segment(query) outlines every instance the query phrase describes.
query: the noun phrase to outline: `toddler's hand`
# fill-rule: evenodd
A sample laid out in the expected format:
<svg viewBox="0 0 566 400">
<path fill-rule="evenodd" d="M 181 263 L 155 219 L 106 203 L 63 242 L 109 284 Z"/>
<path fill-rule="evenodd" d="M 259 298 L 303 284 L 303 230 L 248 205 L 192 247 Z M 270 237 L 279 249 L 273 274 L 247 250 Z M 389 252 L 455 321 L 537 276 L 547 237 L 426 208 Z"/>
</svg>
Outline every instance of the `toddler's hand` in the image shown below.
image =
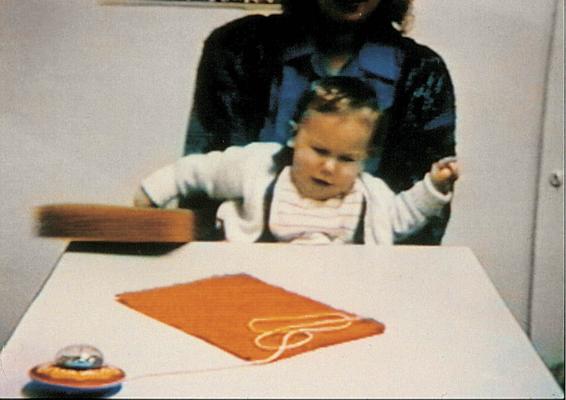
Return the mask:
<svg viewBox="0 0 566 400">
<path fill-rule="evenodd" d="M 139 187 L 134 196 L 134 207 L 156 207 L 155 205 L 147 195 L 142 189 L 143 188 Z"/>
<path fill-rule="evenodd" d="M 430 173 L 430 177 L 433 184 L 437 190 L 445 194 L 452 191 L 454 182 L 458 179 L 459 175 L 458 164 L 455 157 L 446 157 L 432 164 Z"/>
</svg>

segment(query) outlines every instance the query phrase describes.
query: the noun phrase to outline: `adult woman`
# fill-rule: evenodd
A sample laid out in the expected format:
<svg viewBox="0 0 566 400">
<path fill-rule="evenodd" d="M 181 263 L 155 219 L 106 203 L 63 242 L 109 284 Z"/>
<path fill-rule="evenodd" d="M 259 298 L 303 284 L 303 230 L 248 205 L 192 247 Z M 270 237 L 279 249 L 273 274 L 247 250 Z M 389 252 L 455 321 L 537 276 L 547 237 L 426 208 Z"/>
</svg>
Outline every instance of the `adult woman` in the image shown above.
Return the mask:
<svg viewBox="0 0 566 400">
<path fill-rule="evenodd" d="M 355 76 L 367 82 L 375 89 L 379 106 L 386 116 L 385 123 L 380 124 L 382 142 L 375 144 L 379 150 L 366 166 L 366 170 L 381 178 L 396 192 L 407 189 L 423 177 L 432 163 L 443 157 L 454 154 L 455 104 L 452 83 L 447 69 L 441 57 L 429 48 L 403 36 L 403 28 L 412 0 L 283 0 L 283 14 L 267 16 L 252 15 L 233 21 L 215 30 L 206 40 L 198 70 L 197 82 L 185 148 L 185 153 L 206 152 L 260 140 L 284 143 L 289 135 L 288 122 L 292 116 L 301 93 L 322 76 L 333 75 Z M 450 214 L 447 207 L 443 216 L 433 221 L 419 233 L 403 243 L 439 244 Z"/>
</svg>

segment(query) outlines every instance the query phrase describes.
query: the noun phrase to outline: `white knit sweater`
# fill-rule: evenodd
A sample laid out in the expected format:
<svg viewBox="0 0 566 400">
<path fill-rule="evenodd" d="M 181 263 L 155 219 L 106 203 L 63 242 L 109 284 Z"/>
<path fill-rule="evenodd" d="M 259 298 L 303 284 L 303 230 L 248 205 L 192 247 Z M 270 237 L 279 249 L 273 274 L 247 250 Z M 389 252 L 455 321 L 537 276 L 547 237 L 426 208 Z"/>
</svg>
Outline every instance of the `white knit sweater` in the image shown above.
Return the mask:
<svg viewBox="0 0 566 400">
<path fill-rule="evenodd" d="M 163 208 L 171 201 L 195 191 L 202 191 L 214 199 L 225 200 L 218 209 L 217 218 L 223 225 L 227 241 L 254 242 L 261 236 L 264 224 L 264 198 L 267 188 L 277 175 L 272 157 L 283 147 L 278 143 L 253 143 L 243 147 L 231 147 L 222 152 L 216 151 L 205 154 L 196 154 L 183 157 L 176 162 L 158 170 L 142 181 L 142 187 L 154 203 Z M 439 214 L 444 206 L 451 200 L 452 194 L 443 194 L 435 189 L 428 175 L 407 191 L 396 194 L 380 179 L 363 172 L 360 177 L 367 203 L 364 230 L 364 244 L 392 244 L 424 226 L 428 218 Z"/>
</svg>

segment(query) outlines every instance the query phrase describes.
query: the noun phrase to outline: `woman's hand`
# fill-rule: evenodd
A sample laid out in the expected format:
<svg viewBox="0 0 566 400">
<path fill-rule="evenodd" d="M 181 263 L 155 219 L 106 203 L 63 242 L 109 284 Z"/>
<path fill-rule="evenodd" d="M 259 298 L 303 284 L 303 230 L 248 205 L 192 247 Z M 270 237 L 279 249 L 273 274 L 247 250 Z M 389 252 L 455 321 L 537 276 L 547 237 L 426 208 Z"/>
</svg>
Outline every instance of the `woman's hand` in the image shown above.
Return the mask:
<svg viewBox="0 0 566 400">
<path fill-rule="evenodd" d="M 134 196 L 134 207 L 156 207 L 156 206 L 147 195 L 140 186 Z"/>
<path fill-rule="evenodd" d="M 458 163 L 455 157 L 446 157 L 432 164 L 430 172 L 430 178 L 435 188 L 439 191 L 446 194 L 452 191 L 454 183 L 459 177 Z"/>
</svg>

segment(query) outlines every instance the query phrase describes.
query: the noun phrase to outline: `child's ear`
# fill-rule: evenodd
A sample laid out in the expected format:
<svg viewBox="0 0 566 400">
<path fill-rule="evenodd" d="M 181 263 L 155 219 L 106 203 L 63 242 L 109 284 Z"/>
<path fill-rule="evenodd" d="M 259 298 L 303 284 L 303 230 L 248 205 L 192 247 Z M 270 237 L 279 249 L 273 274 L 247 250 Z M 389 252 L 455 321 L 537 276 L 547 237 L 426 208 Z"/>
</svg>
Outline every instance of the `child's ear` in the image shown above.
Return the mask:
<svg viewBox="0 0 566 400">
<path fill-rule="evenodd" d="M 292 119 L 291 118 L 288 122 L 289 127 L 289 131 L 293 134 L 295 134 L 297 132 L 298 126 L 297 122 Z"/>
<path fill-rule="evenodd" d="M 290 137 L 287 142 L 286 145 L 291 148 L 295 147 L 294 146 L 294 138 L 297 133 L 298 128 L 298 124 L 293 120 L 291 118 L 288 123 L 289 125 Z"/>
</svg>

